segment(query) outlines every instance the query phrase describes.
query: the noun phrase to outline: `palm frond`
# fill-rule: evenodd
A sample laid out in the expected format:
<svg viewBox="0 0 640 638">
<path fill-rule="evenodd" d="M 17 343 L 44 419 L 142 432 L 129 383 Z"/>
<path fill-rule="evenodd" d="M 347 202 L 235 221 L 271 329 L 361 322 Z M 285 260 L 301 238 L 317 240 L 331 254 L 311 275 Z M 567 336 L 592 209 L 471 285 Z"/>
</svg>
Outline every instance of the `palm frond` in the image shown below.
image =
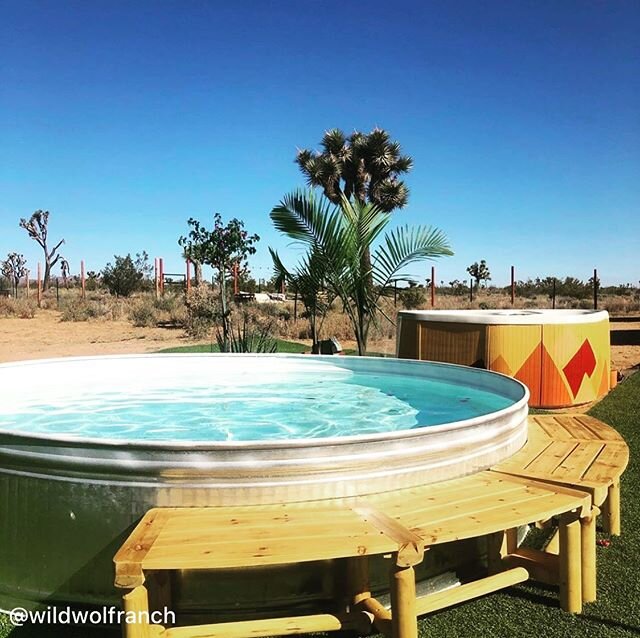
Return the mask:
<svg viewBox="0 0 640 638">
<path fill-rule="evenodd" d="M 335 233 L 340 221 L 330 202 L 319 203 L 312 192 L 306 192 L 299 190 L 288 195 L 271 211 L 270 216 L 277 230 L 294 240 L 311 245 L 322 244 L 326 238 Z"/>
<path fill-rule="evenodd" d="M 372 270 L 375 284 L 383 288 L 399 277 L 402 270 L 413 263 L 426 259 L 433 259 L 453 254 L 445 236 L 439 229 L 422 226 L 411 228 L 407 224 L 392 231 L 386 235 L 383 242 L 374 252 Z"/>
</svg>

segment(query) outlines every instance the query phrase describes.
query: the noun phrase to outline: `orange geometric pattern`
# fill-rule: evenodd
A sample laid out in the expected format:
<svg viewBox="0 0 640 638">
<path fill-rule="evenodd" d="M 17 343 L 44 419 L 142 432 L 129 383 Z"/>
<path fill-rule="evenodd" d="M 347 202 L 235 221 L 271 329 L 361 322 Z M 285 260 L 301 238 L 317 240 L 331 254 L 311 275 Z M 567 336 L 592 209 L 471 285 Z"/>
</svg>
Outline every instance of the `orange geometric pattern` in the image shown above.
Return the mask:
<svg viewBox="0 0 640 638">
<path fill-rule="evenodd" d="M 608 318 L 595 322 L 528 324 L 490 324 L 431 322 L 403 322 L 399 337 L 398 356 L 486 367 L 491 370 L 514 377 L 524 383 L 530 390 L 530 406 L 535 407 L 563 407 L 593 401 L 607 394 L 610 389 L 610 339 Z"/>
<path fill-rule="evenodd" d="M 526 326 L 508 325 L 494 325 L 489 327 L 488 352 L 488 369 L 512 376 L 524 383 L 530 389 L 530 406 L 535 407 L 562 407 L 592 401 L 607 394 L 610 388 L 610 355 L 608 321 L 595 324 Z"/>
</svg>

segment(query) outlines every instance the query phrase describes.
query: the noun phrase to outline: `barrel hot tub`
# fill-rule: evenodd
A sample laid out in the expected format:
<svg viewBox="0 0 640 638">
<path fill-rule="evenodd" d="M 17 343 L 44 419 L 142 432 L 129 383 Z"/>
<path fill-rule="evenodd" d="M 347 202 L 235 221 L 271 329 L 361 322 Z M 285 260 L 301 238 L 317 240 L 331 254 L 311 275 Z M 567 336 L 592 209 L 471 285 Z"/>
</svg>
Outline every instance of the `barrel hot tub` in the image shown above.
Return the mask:
<svg viewBox="0 0 640 638">
<path fill-rule="evenodd" d="M 470 310 L 446 311 L 400 311 L 397 338 L 397 355 L 402 358 L 438 361 L 484 368 L 511 376 L 523 382 L 530 390 L 530 406 L 535 407 L 558 408 L 590 402 L 605 396 L 611 388 L 609 319 L 607 311 L 575 310 Z"/>
<path fill-rule="evenodd" d="M 143 355 L 34 361 L 0 365 L 0 387 L 4 390 L 0 409 L 0 607 L 46 603 L 107 604 L 119 600 L 113 585 L 112 556 L 135 524 L 151 507 L 278 503 L 356 496 L 401 489 L 479 471 L 513 454 L 526 442 L 527 388 L 506 376 L 459 366 L 386 359 L 276 355 Z M 207 580 L 207 574 L 183 572 L 175 575 L 174 590 L 177 612 L 194 613 L 213 608 L 242 615 L 258 603 L 272 614 L 274 607 L 309 609 L 334 595 L 333 565 L 311 563 L 279 569 L 228 572 Z M 442 548 L 424 566 L 429 576 L 440 573 L 460 560 L 460 550 Z M 386 574 L 380 570 L 379 588 L 386 587 Z"/>
</svg>

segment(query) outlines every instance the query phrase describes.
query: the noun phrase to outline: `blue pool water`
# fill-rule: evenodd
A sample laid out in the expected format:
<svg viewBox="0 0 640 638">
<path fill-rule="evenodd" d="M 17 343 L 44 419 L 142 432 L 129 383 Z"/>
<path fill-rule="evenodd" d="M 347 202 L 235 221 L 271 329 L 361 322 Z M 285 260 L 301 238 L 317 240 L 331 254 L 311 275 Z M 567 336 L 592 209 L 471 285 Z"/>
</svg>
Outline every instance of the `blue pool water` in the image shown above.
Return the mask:
<svg viewBox="0 0 640 638">
<path fill-rule="evenodd" d="M 65 383 L 59 380 L 52 390 L 35 393 L 29 400 L 20 399 L 0 405 L 0 430 L 43 435 L 142 441 L 256 441 L 329 437 L 398 431 L 459 421 L 491 413 L 513 404 L 514 397 L 461 379 L 459 383 L 431 368 L 430 374 L 423 374 L 425 364 L 409 367 L 397 362 L 388 365 L 389 373 L 380 361 L 368 367 L 361 362 L 350 363 L 346 358 L 335 364 L 307 357 L 301 362 L 292 357 L 270 360 L 269 365 L 256 358 L 209 358 L 205 367 L 201 360 L 187 368 L 188 358 L 157 357 L 157 366 L 147 363 L 141 367 L 139 362 L 154 360 L 148 357 L 128 360 L 117 369 L 113 365 L 92 367 L 91 363 L 82 371 L 70 361 Z M 167 359 L 173 364 L 165 368 Z"/>
</svg>

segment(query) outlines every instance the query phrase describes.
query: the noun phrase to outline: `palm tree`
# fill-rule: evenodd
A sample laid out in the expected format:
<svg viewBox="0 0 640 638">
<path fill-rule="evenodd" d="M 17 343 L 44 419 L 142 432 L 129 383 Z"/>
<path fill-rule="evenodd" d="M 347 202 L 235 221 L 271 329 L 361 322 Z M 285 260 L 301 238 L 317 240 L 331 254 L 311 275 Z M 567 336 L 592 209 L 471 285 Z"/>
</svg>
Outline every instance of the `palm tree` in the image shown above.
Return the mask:
<svg viewBox="0 0 640 638">
<path fill-rule="evenodd" d="M 304 315 L 309 322 L 313 347 L 317 346 L 323 321 L 334 299 L 332 295 L 326 291 L 326 273 L 322 256 L 317 250 L 312 249 L 305 255 L 300 263 L 292 271 L 286 268 L 275 250 L 269 248 L 273 263 L 277 289 L 284 282 L 300 297 L 305 309 Z"/>
<path fill-rule="evenodd" d="M 394 281 L 408 277 L 402 270 L 419 261 L 453 254 L 443 233 L 437 229 L 422 226 L 411 228 L 405 225 L 380 236 L 391 219 L 391 214 L 374 204 L 361 202 L 355 197 L 352 201 L 343 195 L 339 206 L 335 206 L 325 197 L 316 197 L 313 192 L 297 191 L 286 196 L 270 213 L 276 228 L 292 239 L 308 246 L 308 254 L 319 260 L 324 271 L 326 288 L 341 301 L 352 326 L 360 355 L 365 355 L 370 328 L 380 314 L 384 314 L 379 303 L 382 296 L 392 293 Z M 371 253 L 370 267 L 362 256 Z M 378 239 L 382 239 L 374 249 L 373 246 Z"/>
</svg>

